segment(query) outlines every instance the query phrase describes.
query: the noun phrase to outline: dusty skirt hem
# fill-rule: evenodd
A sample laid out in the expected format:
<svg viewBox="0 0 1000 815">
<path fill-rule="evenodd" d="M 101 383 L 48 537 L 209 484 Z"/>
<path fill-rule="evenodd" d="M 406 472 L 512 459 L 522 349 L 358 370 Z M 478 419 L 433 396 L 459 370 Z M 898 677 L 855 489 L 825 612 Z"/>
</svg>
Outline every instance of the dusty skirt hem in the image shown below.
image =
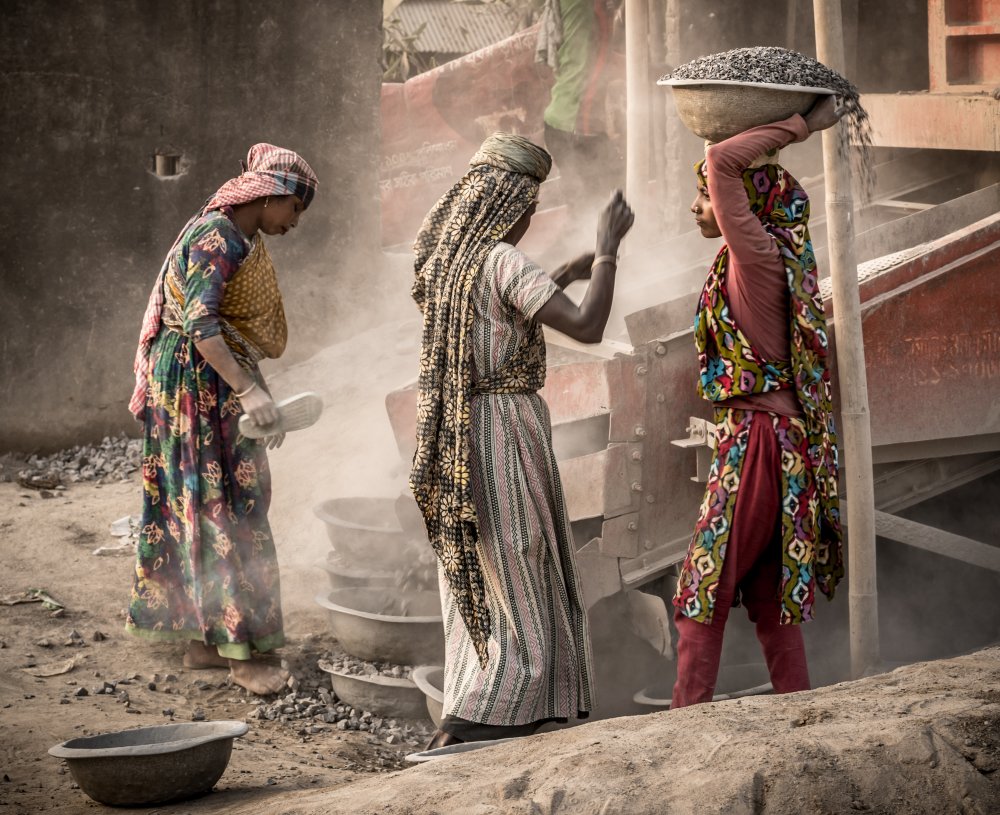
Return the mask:
<svg viewBox="0 0 1000 815">
<path fill-rule="evenodd" d="M 167 642 L 196 641 L 216 648 L 220 656 L 227 659 L 244 660 L 250 660 L 253 650 L 262 653 L 271 651 L 284 645 L 286 640 L 282 631 L 245 643 L 205 643 L 203 634 L 199 631 L 189 630 L 168 631 L 144 629 L 133 626 L 126 625 L 125 630 L 128 634 L 143 639 L 160 642 Z"/>
</svg>

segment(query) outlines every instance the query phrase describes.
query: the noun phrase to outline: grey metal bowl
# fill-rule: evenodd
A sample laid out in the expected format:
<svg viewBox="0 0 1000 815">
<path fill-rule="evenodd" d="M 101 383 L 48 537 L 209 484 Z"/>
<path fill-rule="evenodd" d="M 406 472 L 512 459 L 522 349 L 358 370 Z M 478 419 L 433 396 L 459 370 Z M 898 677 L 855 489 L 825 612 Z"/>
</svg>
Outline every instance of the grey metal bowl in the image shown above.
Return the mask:
<svg viewBox="0 0 1000 815">
<path fill-rule="evenodd" d="M 316 565 L 326 572 L 331 589 L 359 587 L 391 587 L 397 584 L 397 572 L 385 569 L 369 569 L 354 564 L 334 551 L 329 551 L 325 560 Z"/>
<path fill-rule="evenodd" d="M 358 587 L 337 589 L 316 598 L 316 602 L 329 610 L 331 629 L 345 652 L 365 660 L 410 665 L 443 661 L 444 651 L 443 621 L 438 593 L 403 589 L 389 590 L 382 588 Z"/>
<path fill-rule="evenodd" d="M 393 568 L 409 560 L 411 545 L 398 520 L 395 509 L 395 499 L 372 497 L 341 497 L 327 500 L 314 507 L 314 514 L 326 525 L 328 537 L 336 552 L 346 559 L 378 568 Z"/>
<path fill-rule="evenodd" d="M 148 727 L 68 740 L 50 748 L 48 754 L 65 760 L 75 781 L 88 796 L 99 803 L 114 806 L 149 806 L 196 797 L 209 792 L 224 772 L 230 758 L 234 738 L 244 735 L 250 729 L 244 721 L 215 721 L 185 723 Z"/>
<path fill-rule="evenodd" d="M 380 675 L 362 675 L 345 673 L 336 670 L 324 660 L 319 660 L 319 668 L 330 675 L 331 685 L 338 698 L 356 708 L 388 717 L 398 717 L 414 719 L 423 719 L 427 713 L 424 694 L 410 679 L 389 677 Z"/>
<path fill-rule="evenodd" d="M 414 684 L 424 694 L 427 711 L 436 727 L 439 726 L 443 717 L 444 685 L 443 667 L 425 665 L 414 668 L 411 675 Z"/>
<path fill-rule="evenodd" d="M 806 114 L 820 95 L 832 95 L 833 91 L 825 88 L 720 80 L 703 80 L 662 78 L 658 84 L 672 87 L 675 104 L 679 118 L 690 131 L 711 142 L 719 142 L 750 128 L 786 119 L 794 113 Z"/>
<path fill-rule="evenodd" d="M 773 691 L 766 664 L 760 663 L 744 663 L 722 666 L 719 671 L 716 686 L 716 692 L 711 701 L 724 701 L 749 696 L 769 694 Z M 669 709 L 671 702 L 669 689 L 657 688 L 645 688 L 633 694 L 633 700 L 638 704 L 657 709 Z"/>
</svg>

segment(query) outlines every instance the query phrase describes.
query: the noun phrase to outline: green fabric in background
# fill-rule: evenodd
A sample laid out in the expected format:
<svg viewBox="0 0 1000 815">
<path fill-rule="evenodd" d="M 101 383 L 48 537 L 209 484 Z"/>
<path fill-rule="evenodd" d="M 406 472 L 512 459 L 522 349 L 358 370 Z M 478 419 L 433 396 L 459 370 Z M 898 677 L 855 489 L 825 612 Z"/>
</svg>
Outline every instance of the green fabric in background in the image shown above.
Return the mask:
<svg viewBox="0 0 1000 815">
<path fill-rule="evenodd" d="M 551 92 L 550 102 L 544 113 L 544 122 L 554 128 L 571 133 L 575 132 L 581 102 L 587 83 L 591 60 L 590 52 L 594 36 L 595 18 L 593 0 L 560 0 L 563 30 L 563 39 L 558 51 L 558 67 L 556 80 Z"/>
</svg>

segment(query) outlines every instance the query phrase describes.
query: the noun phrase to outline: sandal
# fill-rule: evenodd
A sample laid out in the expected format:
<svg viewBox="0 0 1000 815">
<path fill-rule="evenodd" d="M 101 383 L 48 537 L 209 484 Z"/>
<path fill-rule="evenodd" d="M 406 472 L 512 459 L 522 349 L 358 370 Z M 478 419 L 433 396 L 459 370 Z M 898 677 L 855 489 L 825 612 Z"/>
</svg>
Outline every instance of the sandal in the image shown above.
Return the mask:
<svg viewBox="0 0 1000 815">
<path fill-rule="evenodd" d="M 273 424 L 265 426 L 258 425 L 246 414 L 239 416 L 239 431 L 244 437 L 257 439 L 306 428 L 314 424 L 322 413 L 323 405 L 321 398 L 313 392 L 305 392 L 276 403 L 279 417 Z"/>
</svg>

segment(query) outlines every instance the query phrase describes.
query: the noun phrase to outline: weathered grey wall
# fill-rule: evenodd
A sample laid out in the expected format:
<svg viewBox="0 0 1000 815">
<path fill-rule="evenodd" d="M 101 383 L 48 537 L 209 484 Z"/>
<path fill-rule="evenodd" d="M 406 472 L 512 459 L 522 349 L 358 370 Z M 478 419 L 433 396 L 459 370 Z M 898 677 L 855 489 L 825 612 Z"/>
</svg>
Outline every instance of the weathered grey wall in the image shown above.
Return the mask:
<svg viewBox="0 0 1000 815">
<path fill-rule="evenodd" d="M 289 313 L 290 352 L 296 357 L 355 324 L 364 309 L 364 295 L 343 294 L 371 264 L 378 246 L 376 184 L 381 27 L 381 0 L 170 0 L 1 0 L 0 19 L 0 167 L 3 179 L 0 218 L 6 233 L 0 256 L 0 449 L 49 450 L 135 428 L 126 407 L 132 381 L 131 364 L 144 306 L 162 259 L 180 227 L 205 198 L 238 170 L 249 146 L 263 140 L 298 150 L 312 165 L 321 180 L 320 192 L 295 232 L 269 241 Z M 151 154 L 167 145 L 182 153 L 184 174 L 170 180 L 151 173 Z"/>
</svg>

